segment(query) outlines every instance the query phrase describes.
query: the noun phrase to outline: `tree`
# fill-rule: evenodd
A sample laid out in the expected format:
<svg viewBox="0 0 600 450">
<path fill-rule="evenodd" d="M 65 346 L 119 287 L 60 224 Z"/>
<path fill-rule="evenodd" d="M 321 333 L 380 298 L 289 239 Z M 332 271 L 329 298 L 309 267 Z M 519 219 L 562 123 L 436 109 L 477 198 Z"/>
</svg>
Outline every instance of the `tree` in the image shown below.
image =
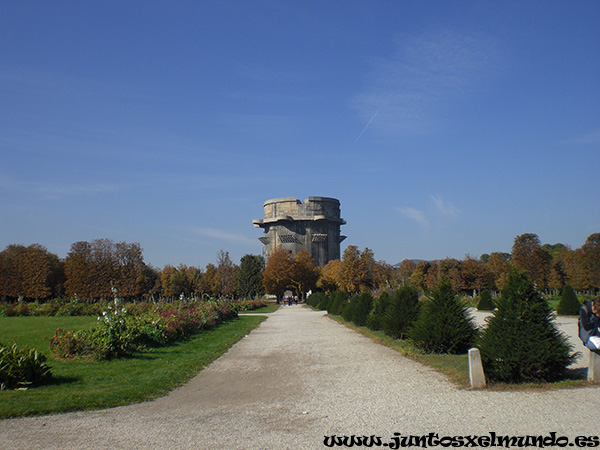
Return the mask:
<svg viewBox="0 0 600 450">
<path fill-rule="evenodd" d="M 415 345 L 428 352 L 457 354 L 464 353 L 471 347 L 475 339 L 477 331 L 467 310 L 467 306 L 459 300 L 452 290 L 450 282 L 446 281 L 440 284 L 429 296 L 428 300 L 422 304 L 418 317 L 412 328 L 408 331 L 408 335 Z"/>
<path fill-rule="evenodd" d="M 367 327 L 372 330 L 376 331 L 382 329 L 385 316 L 388 307 L 391 301 L 391 297 L 389 293 L 384 291 L 381 295 L 374 299 L 373 303 L 373 307 L 367 318 Z"/>
<path fill-rule="evenodd" d="M 581 248 L 582 252 L 582 264 L 585 280 L 586 288 L 596 290 L 600 289 L 600 233 L 596 233 L 589 236 L 584 244 Z"/>
<path fill-rule="evenodd" d="M 561 297 L 557 307 L 557 315 L 578 315 L 580 310 L 581 306 L 573 289 L 570 285 L 565 285 L 562 290 Z"/>
<path fill-rule="evenodd" d="M 116 287 L 121 295 L 126 298 L 136 298 L 145 295 L 144 287 L 149 283 L 146 277 L 149 273 L 143 260 L 142 249 L 138 243 L 129 244 L 125 242 L 115 244 L 111 239 L 97 239 L 91 242 L 80 241 L 73 244 L 64 264 L 66 280 L 65 287 L 67 295 L 72 296 L 76 294 L 80 297 L 89 298 L 110 298 L 112 294 L 111 287 Z"/>
<path fill-rule="evenodd" d="M 552 263 L 550 271 L 549 286 L 552 289 L 556 290 L 561 291 L 568 281 L 568 278 L 565 261 L 561 258 L 555 258 Z"/>
<path fill-rule="evenodd" d="M 328 293 L 332 293 L 338 289 L 340 289 L 340 285 L 342 266 L 342 261 L 338 259 L 329 261 L 325 266 L 324 265 L 321 269 L 320 277 L 316 285 Z"/>
<path fill-rule="evenodd" d="M 33 244 L 27 247 L 20 245 L 9 245 L 0 255 L 0 295 L 15 299 L 22 297 L 30 299 L 46 299 L 61 292 L 64 279 L 62 265 L 57 256 L 51 253 L 44 247 L 38 244 Z"/>
<path fill-rule="evenodd" d="M 409 278 L 409 282 L 414 285 L 421 290 L 426 290 L 426 277 L 432 266 L 431 262 L 425 261 L 420 261 L 417 265 L 415 269 Z"/>
<path fill-rule="evenodd" d="M 48 285 L 48 279 L 51 273 L 51 262 L 46 249 L 37 243 L 26 248 L 21 268 L 23 284 L 23 295 L 28 298 L 43 299 L 49 297 L 51 293 L 51 289 Z"/>
<path fill-rule="evenodd" d="M 549 279 L 550 269 L 552 258 L 551 254 L 545 249 L 541 247 L 539 238 L 536 234 L 526 233 L 515 238 L 514 244 L 512 250 L 512 261 L 515 268 L 527 272 L 529 276 L 539 289 L 547 287 Z"/>
<path fill-rule="evenodd" d="M 359 290 L 362 292 L 368 292 L 372 290 L 375 284 L 375 277 L 378 271 L 378 264 L 375 260 L 373 251 L 369 248 L 365 248 L 360 254 L 359 265 L 360 271 L 359 273 L 360 277 Z"/>
<path fill-rule="evenodd" d="M 160 275 L 162 290 L 162 292 L 165 297 L 174 297 L 178 295 L 175 291 L 172 286 L 172 273 L 176 270 L 172 265 L 168 265 L 163 268 Z"/>
<path fill-rule="evenodd" d="M 270 256 L 263 275 L 263 285 L 267 293 L 276 295 L 278 303 L 286 290 L 292 287 L 293 271 L 293 261 L 290 252 L 282 248 L 277 248 Z"/>
<path fill-rule="evenodd" d="M 348 301 L 349 294 L 345 292 L 339 290 L 332 293 L 331 298 L 328 307 L 328 313 L 335 315 L 340 315 Z"/>
<path fill-rule="evenodd" d="M 424 281 L 424 285 L 423 290 L 434 290 L 438 284 L 440 279 L 440 269 L 438 261 L 432 261 L 428 263 L 426 272 L 423 275 Z M 413 277 L 419 273 L 419 266 L 416 271 L 413 273 Z"/>
<path fill-rule="evenodd" d="M 588 289 L 587 282 L 586 271 L 584 267 L 583 258 L 583 250 L 580 248 L 569 252 L 564 255 L 564 262 L 567 275 L 567 279 L 569 283 L 574 289 L 579 290 Z"/>
<path fill-rule="evenodd" d="M 305 250 L 301 250 L 295 255 L 292 266 L 292 279 L 291 281 L 295 288 L 297 295 L 304 297 L 305 293 L 315 288 L 319 277 L 319 270 L 315 265 L 309 253 Z"/>
<path fill-rule="evenodd" d="M 484 289 L 481 293 L 480 299 L 477 306 L 477 309 L 481 311 L 491 311 L 494 309 L 494 305 L 492 297 L 490 290 L 486 289 Z"/>
<path fill-rule="evenodd" d="M 64 264 L 66 280 L 65 285 L 66 294 L 71 297 L 76 295 L 82 298 L 92 298 L 96 297 L 93 286 L 96 269 L 93 263 L 92 256 L 92 245 L 86 241 L 79 241 L 72 244 L 70 251 L 67 255 Z"/>
<path fill-rule="evenodd" d="M 374 264 L 374 268 L 372 278 L 373 289 L 390 289 L 398 285 L 397 273 L 392 266 L 388 264 L 383 261 L 378 261 Z"/>
<path fill-rule="evenodd" d="M 412 260 L 406 259 L 402 261 L 397 269 L 400 284 L 404 284 L 408 282 L 410 277 L 415 270 L 418 265 Z"/>
<path fill-rule="evenodd" d="M 478 342 L 485 373 L 488 378 L 493 381 L 516 383 L 534 381 L 550 381 L 558 379 L 563 375 L 566 368 L 576 358 L 571 353 L 571 348 L 566 336 L 562 335 L 555 326 L 551 311 L 547 303 L 537 292 L 532 281 L 524 271 L 512 270 L 509 275 L 501 297 L 496 303 L 497 307 L 483 331 Z"/>
<path fill-rule="evenodd" d="M 497 289 L 501 290 L 506 280 L 506 278 L 510 268 L 509 262 L 512 256 L 508 253 L 494 252 L 489 255 L 487 266 L 492 275 L 493 281 L 493 289 Z"/>
<path fill-rule="evenodd" d="M 201 296 L 216 297 L 220 294 L 220 285 L 219 278 L 217 272 L 217 268 L 214 264 L 210 263 L 206 266 L 204 273 L 198 283 L 197 288 Z"/>
<path fill-rule="evenodd" d="M 124 298 L 137 298 L 142 297 L 145 293 L 144 289 L 146 282 L 145 277 L 147 274 L 145 270 L 146 266 L 143 259 L 142 249 L 139 243 L 135 243 L 129 244 L 125 242 L 115 244 L 114 250 L 115 257 L 118 268 L 118 278 L 114 283 L 118 290 L 120 296 Z"/>
<path fill-rule="evenodd" d="M 368 316 L 373 306 L 373 295 L 369 292 L 363 292 L 354 296 L 356 304 L 352 311 L 352 315 L 351 319 L 354 324 L 358 326 L 366 326 Z"/>
<path fill-rule="evenodd" d="M 9 245 L 0 255 L 0 295 L 15 299 L 22 295 L 23 291 L 23 275 L 19 268 L 25 252 L 25 246 L 19 245 Z"/>
<path fill-rule="evenodd" d="M 219 295 L 229 298 L 233 297 L 236 291 L 237 283 L 237 272 L 238 268 L 232 261 L 227 251 L 220 250 L 217 256 L 217 275 L 219 282 Z"/>
<path fill-rule="evenodd" d="M 384 312 L 382 323 L 382 327 L 385 333 L 393 338 L 402 339 L 405 337 L 408 331 L 418 317 L 419 309 L 419 293 L 416 287 L 406 284 L 397 289 L 389 301 Z"/>
<path fill-rule="evenodd" d="M 240 259 L 240 266 L 237 275 L 237 297 L 250 299 L 258 297 L 265 291 L 262 282 L 262 276 L 264 268 L 264 258 L 258 255 L 246 254 Z"/>
<path fill-rule="evenodd" d="M 191 281 L 188 277 L 188 267 L 181 263 L 178 267 L 173 269 L 170 274 L 170 286 L 171 290 L 170 292 L 171 296 L 175 297 L 179 297 L 183 295 L 185 297 L 190 297 L 192 290 Z"/>
<path fill-rule="evenodd" d="M 360 256 L 360 252 L 356 246 L 350 245 L 345 250 L 343 254 L 340 274 L 339 285 L 340 289 L 350 293 L 358 292 L 362 279 Z"/>
</svg>

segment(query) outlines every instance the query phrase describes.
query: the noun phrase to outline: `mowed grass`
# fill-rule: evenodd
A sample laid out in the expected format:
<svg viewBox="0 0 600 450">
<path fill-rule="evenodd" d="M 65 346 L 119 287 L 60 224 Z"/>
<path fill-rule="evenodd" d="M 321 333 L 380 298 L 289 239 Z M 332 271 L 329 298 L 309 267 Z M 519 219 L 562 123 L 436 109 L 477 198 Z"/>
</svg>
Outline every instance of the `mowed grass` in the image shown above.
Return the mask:
<svg viewBox="0 0 600 450">
<path fill-rule="evenodd" d="M 244 311 L 240 314 L 266 314 L 271 313 L 275 311 L 281 306 L 275 303 L 271 303 L 263 307 L 252 310 L 246 311 Z"/>
<path fill-rule="evenodd" d="M 112 407 L 139 402 L 159 397 L 187 381 L 207 365 L 224 353 L 235 343 L 265 320 L 265 316 L 255 315 L 240 317 L 193 336 L 189 339 L 173 345 L 138 353 L 135 357 L 117 359 L 110 361 L 71 360 L 65 361 L 53 359 L 49 351 L 48 339 L 58 327 L 71 331 L 92 327 L 96 322 L 96 317 L 14 317 L 0 318 L 0 341 L 6 344 L 16 342 L 20 346 L 26 345 L 45 354 L 52 369 L 53 380 L 51 384 L 22 390 L 0 391 L 0 418 Z"/>
</svg>

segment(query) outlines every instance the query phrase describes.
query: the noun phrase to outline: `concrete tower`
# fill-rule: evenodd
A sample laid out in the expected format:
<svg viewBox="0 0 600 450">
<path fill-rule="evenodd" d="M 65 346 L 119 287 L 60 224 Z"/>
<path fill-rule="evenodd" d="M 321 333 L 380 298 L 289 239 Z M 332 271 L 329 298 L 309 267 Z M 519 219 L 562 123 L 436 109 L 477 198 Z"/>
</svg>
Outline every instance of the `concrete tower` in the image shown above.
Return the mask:
<svg viewBox="0 0 600 450">
<path fill-rule="evenodd" d="M 267 260 L 274 250 L 281 247 L 291 252 L 293 256 L 301 250 L 306 250 L 312 257 L 316 265 L 322 266 L 331 260 L 340 259 L 340 243 L 347 237 L 340 235 L 340 227 L 346 223 L 340 216 L 340 203 L 338 199 L 323 197 L 309 197 L 301 203 L 295 196 L 268 200 L 264 204 L 264 219 L 253 220 L 254 227 L 264 228 L 264 236 L 258 239 L 265 245 L 265 256 Z"/>
</svg>

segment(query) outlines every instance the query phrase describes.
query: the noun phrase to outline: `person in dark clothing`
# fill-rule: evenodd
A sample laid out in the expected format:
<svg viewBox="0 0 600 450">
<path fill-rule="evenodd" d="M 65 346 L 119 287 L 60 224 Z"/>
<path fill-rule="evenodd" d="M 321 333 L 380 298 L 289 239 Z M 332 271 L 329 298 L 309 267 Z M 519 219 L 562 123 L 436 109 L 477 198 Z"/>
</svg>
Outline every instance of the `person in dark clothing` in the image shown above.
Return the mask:
<svg viewBox="0 0 600 450">
<path fill-rule="evenodd" d="M 589 301 L 587 301 L 581 306 L 580 310 L 578 326 L 579 328 L 579 336 L 585 346 L 591 350 L 598 352 L 600 352 L 600 316 L 600 296 Z"/>
</svg>

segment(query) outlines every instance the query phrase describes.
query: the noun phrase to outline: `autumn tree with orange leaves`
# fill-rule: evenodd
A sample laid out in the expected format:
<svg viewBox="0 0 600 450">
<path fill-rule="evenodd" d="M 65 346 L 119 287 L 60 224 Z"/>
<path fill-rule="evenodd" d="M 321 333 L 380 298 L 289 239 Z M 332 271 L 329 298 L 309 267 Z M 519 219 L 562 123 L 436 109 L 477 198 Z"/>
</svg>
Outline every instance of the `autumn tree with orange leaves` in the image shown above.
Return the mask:
<svg viewBox="0 0 600 450">
<path fill-rule="evenodd" d="M 62 266 L 57 255 L 51 253 L 44 247 L 38 244 L 34 244 L 27 247 L 22 245 L 10 245 L 0 253 L 0 296 L 12 299 L 22 298 L 26 299 L 41 300 L 62 295 L 62 287 L 64 280 L 64 275 Z"/>
<path fill-rule="evenodd" d="M 263 274 L 263 284 L 267 293 L 276 295 L 278 302 L 283 296 L 284 292 L 288 289 L 292 288 L 293 268 L 294 270 L 293 261 L 290 252 L 282 248 L 277 248 L 270 256 Z"/>
</svg>

